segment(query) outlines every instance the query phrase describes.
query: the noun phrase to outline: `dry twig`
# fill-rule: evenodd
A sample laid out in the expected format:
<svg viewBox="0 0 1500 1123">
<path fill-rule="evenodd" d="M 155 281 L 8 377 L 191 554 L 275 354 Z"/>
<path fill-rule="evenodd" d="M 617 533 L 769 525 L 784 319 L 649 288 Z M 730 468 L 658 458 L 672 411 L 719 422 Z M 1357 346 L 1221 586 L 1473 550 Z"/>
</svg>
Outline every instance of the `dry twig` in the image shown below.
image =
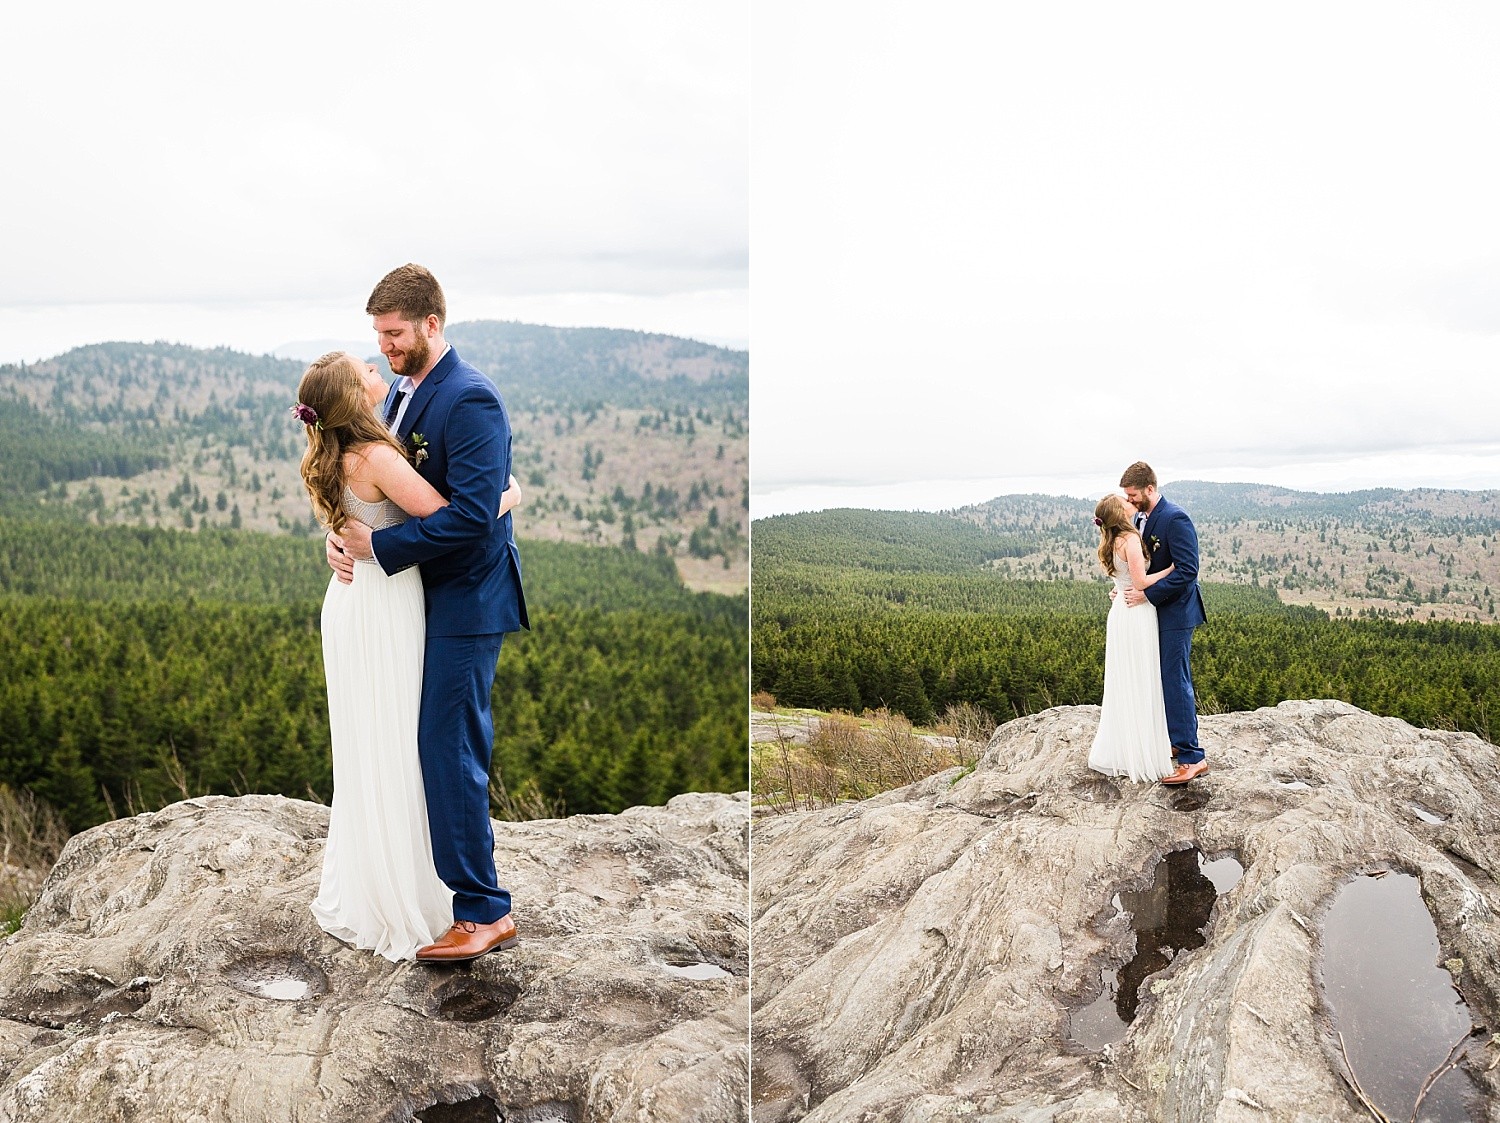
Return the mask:
<svg viewBox="0 0 1500 1123">
<path fill-rule="evenodd" d="M 1337 1037 L 1344 1060 L 1345 1070 L 1342 1074 L 1361 1104 L 1370 1112 L 1377 1123 L 1391 1123 L 1390 1119 L 1372 1102 L 1359 1083 L 1349 1058 L 1342 1033 L 1338 1033 Z"/>
<path fill-rule="evenodd" d="M 1438 1079 L 1458 1064 L 1462 1058 L 1465 1046 L 1475 1030 L 1471 1024 L 1470 1029 L 1451 1047 L 1443 1062 L 1429 1074 L 1420 1087 L 1409 1123 L 1416 1123 L 1420 1106 Z"/>
</svg>

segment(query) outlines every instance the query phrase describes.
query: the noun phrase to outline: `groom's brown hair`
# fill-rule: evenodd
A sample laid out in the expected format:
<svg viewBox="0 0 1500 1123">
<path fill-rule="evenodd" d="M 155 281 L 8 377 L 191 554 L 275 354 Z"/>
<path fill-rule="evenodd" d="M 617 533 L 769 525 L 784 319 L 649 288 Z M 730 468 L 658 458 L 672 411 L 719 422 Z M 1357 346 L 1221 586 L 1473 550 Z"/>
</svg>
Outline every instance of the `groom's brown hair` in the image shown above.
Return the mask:
<svg viewBox="0 0 1500 1123">
<path fill-rule="evenodd" d="M 1126 488 L 1130 487 L 1143 489 L 1157 486 L 1157 477 L 1150 465 L 1143 461 L 1138 461 L 1129 466 L 1122 475 L 1119 486 Z"/>
<path fill-rule="evenodd" d="M 390 271 L 375 287 L 370 296 L 365 309 L 366 314 L 373 316 L 395 313 L 411 323 L 421 323 L 430 315 L 437 316 L 440 331 L 446 322 L 446 304 L 442 288 L 432 273 L 421 265 L 407 264 Z"/>
</svg>

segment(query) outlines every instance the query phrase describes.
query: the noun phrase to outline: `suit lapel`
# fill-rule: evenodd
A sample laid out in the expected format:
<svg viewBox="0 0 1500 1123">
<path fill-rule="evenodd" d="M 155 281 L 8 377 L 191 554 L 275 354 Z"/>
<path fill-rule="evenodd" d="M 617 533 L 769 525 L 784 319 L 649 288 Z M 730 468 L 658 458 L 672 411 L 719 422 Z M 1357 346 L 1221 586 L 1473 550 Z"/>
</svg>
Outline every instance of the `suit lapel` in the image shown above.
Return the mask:
<svg viewBox="0 0 1500 1123">
<path fill-rule="evenodd" d="M 1152 510 L 1141 530 L 1142 541 L 1149 546 L 1153 529 L 1158 520 L 1158 516 L 1165 513 L 1167 501 L 1162 498 Z M 1153 563 L 1157 560 L 1154 552 L 1151 558 Z"/>
<path fill-rule="evenodd" d="M 423 379 L 414 392 L 399 426 L 397 434 L 398 439 L 405 443 L 408 437 L 414 430 L 425 408 L 436 392 L 437 388 L 457 365 L 458 359 L 457 352 L 450 347 L 448 351 L 429 374 Z"/>
</svg>

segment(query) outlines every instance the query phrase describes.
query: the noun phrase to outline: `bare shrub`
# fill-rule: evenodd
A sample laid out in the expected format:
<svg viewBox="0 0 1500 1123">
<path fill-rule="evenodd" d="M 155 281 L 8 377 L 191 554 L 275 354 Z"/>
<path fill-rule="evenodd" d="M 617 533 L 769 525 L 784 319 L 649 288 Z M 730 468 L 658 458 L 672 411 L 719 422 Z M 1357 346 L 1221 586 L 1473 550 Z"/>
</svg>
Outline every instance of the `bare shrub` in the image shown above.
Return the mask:
<svg viewBox="0 0 1500 1123">
<path fill-rule="evenodd" d="M 750 786 L 759 808 L 775 813 L 783 812 L 791 809 L 785 804 L 784 789 L 777 779 L 773 751 L 766 743 L 752 744 L 750 760 Z"/>
<path fill-rule="evenodd" d="M 831 804 L 847 797 L 862 798 L 853 788 L 857 788 L 867 754 L 865 746 L 866 737 L 858 719 L 845 711 L 835 711 L 830 715 L 817 719 L 810 728 L 804 755 L 808 761 L 805 788 L 823 802 Z"/>
<path fill-rule="evenodd" d="M 974 733 L 989 719 L 975 706 L 974 713 L 959 715 L 954 719 L 969 737 L 961 738 L 951 734 L 953 745 L 915 733 L 910 722 L 903 716 L 883 708 L 858 717 L 839 711 L 812 720 L 803 744 L 789 731 L 777 726 L 775 740 L 759 742 L 752 750 L 751 786 L 761 808 L 775 813 L 826 806 L 848 799 L 863 799 L 977 759 L 977 749 L 990 732 Z"/>
<path fill-rule="evenodd" d="M 909 720 L 882 707 L 869 715 L 874 722 L 873 739 L 880 758 L 877 764 L 876 777 L 881 789 L 909 784 L 955 764 L 954 756 L 946 747 L 916 735 Z"/>
<path fill-rule="evenodd" d="M 778 725 L 776 740 L 757 744 L 752 754 L 752 791 L 764 801 L 764 806 L 776 813 L 798 810 L 799 791 L 804 791 L 800 766 L 801 750 L 789 733 Z M 807 806 L 814 806 L 810 798 Z"/>
<path fill-rule="evenodd" d="M 761 690 L 752 694 L 750 702 L 753 709 L 763 712 L 774 712 L 777 704 L 774 696 L 770 691 Z"/>
<path fill-rule="evenodd" d="M 47 874 L 55 863 L 70 834 L 61 817 L 45 802 L 24 788 L 16 789 L 0 783 L 0 934 L 15 930 L 35 900 Z"/>
<path fill-rule="evenodd" d="M 489 790 L 491 813 L 494 817 L 503 821 L 519 822 L 540 819 L 561 818 L 565 816 L 565 802 L 559 797 L 547 797 L 533 778 L 527 777 L 514 795 L 510 792 L 501 776 L 493 775 L 490 781 Z"/>
<path fill-rule="evenodd" d="M 965 767 L 973 765 L 992 735 L 997 724 L 994 718 L 980 706 L 966 701 L 949 704 L 934 727 L 935 731 L 954 740 L 958 763 Z"/>
</svg>

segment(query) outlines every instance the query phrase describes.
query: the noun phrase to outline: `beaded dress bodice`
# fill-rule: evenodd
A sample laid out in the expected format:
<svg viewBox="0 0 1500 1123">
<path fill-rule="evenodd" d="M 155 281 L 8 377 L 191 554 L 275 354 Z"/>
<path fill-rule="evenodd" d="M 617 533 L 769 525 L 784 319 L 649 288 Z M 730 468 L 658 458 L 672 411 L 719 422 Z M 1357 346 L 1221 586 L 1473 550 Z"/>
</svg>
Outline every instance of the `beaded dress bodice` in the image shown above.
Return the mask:
<svg viewBox="0 0 1500 1123">
<path fill-rule="evenodd" d="M 400 507 L 389 499 L 373 502 L 361 500 L 346 484 L 343 497 L 343 502 L 346 513 L 352 518 L 366 524 L 373 532 L 403 523 L 408 517 Z M 374 558 L 359 560 L 368 564 L 376 564 Z"/>
</svg>

